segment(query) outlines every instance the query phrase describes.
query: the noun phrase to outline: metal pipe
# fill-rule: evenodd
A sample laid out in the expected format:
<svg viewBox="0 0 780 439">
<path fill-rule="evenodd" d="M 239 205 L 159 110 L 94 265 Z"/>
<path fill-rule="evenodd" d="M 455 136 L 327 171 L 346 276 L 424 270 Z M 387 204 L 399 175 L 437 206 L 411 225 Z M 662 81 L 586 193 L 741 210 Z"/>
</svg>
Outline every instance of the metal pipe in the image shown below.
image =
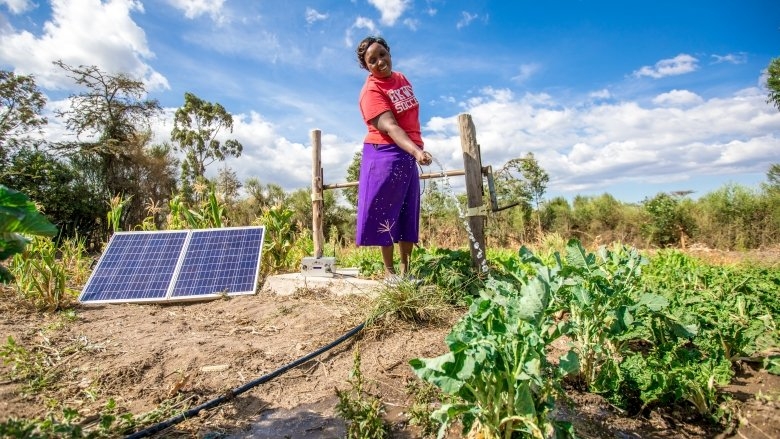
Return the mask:
<svg viewBox="0 0 780 439">
<path fill-rule="evenodd" d="M 454 176 L 460 176 L 465 175 L 465 170 L 453 170 L 430 173 L 421 174 L 418 179 L 422 180 L 436 178 L 440 178 Z M 322 186 L 323 190 L 337 189 L 341 188 L 354 187 L 358 186 L 358 182 L 354 181 L 355 182 L 346 182 L 330 184 L 323 184 Z"/>
</svg>

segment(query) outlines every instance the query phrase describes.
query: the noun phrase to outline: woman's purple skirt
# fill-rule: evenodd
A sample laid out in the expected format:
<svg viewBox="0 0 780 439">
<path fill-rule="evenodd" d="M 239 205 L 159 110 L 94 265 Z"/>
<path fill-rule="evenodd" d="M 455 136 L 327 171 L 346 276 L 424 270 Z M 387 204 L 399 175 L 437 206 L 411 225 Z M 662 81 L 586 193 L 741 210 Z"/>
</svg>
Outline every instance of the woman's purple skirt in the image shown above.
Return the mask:
<svg viewBox="0 0 780 439">
<path fill-rule="evenodd" d="M 357 212 L 356 240 L 357 246 L 387 246 L 399 241 L 418 242 L 419 238 L 420 188 L 418 167 L 414 157 L 394 144 L 375 144 L 365 143 L 363 149 L 359 178 Z"/>
</svg>

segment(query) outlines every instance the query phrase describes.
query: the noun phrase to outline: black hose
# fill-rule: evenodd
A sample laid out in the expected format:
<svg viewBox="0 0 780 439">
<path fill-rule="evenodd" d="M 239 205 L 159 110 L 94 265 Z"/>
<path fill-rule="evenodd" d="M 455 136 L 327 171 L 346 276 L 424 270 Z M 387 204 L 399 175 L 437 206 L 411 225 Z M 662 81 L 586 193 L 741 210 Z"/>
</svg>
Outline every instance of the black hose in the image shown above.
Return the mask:
<svg viewBox="0 0 780 439">
<path fill-rule="evenodd" d="M 318 350 L 296 360 L 272 372 L 247 383 L 220 396 L 169 419 L 128 436 L 124 439 L 134 439 L 143 438 L 159 432 L 184 420 L 196 416 L 201 410 L 213 408 L 245 392 L 258 385 L 268 381 L 305 362 L 329 350 L 355 335 L 364 328 L 365 322 L 357 326 L 336 340 Z"/>
</svg>

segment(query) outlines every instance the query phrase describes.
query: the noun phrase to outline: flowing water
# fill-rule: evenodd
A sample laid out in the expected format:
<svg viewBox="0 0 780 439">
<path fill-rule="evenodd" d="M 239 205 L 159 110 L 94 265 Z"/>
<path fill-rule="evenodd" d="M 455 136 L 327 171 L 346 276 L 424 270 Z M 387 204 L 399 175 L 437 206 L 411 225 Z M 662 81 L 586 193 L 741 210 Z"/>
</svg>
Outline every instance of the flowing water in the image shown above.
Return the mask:
<svg viewBox="0 0 780 439">
<path fill-rule="evenodd" d="M 457 207 L 459 217 L 463 224 L 469 238 L 470 244 L 476 252 L 477 259 L 480 261 L 480 268 L 483 273 L 487 273 L 489 270 L 486 258 L 475 237 L 471 228 L 467 217 L 462 207 L 455 194 L 450 182 L 449 176 L 447 176 L 441 163 L 433 156 L 432 161 L 438 166 L 441 171 L 441 175 L 444 181 L 444 188 L 445 194 L 452 198 L 456 207 Z"/>
</svg>

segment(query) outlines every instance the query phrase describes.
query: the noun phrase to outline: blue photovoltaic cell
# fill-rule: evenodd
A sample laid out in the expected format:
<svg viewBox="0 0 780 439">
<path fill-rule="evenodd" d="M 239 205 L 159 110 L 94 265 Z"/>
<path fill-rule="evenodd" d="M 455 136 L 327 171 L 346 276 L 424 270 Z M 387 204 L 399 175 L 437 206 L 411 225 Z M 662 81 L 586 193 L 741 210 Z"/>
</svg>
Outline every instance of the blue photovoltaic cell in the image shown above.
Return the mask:
<svg viewBox="0 0 780 439">
<path fill-rule="evenodd" d="M 245 294 L 254 292 L 259 268 L 260 249 L 263 239 L 263 228 L 245 228 L 243 229 L 214 229 L 193 231 L 176 281 L 172 293 L 172 297 L 188 297 L 212 294 Z"/>
<path fill-rule="evenodd" d="M 264 227 L 242 227 L 183 231 L 139 232 L 118 232 L 114 234 L 79 297 L 80 302 L 99 303 L 182 300 L 227 294 L 254 294 L 259 270 L 264 231 Z"/>
<path fill-rule="evenodd" d="M 171 232 L 119 232 L 113 235 L 104 253 L 85 286 L 79 299 L 82 302 L 96 302 L 165 299 L 187 235 L 187 231 L 173 231 Z"/>
</svg>

